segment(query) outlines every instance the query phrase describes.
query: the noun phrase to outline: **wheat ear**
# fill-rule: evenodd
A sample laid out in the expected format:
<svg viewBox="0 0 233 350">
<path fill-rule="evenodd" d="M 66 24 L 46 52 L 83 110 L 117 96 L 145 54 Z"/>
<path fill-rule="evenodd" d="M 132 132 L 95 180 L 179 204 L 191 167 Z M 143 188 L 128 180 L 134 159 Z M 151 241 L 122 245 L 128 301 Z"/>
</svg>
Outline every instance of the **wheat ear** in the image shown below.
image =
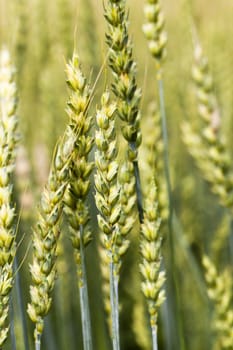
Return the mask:
<svg viewBox="0 0 233 350">
<path fill-rule="evenodd" d="M 116 105 L 110 103 L 110 99 L 109 92 L 105 92 L 102 96 L 101 103 L 101 109 L 97 111 L 96 119 L 98 128 L 96 132 L 95 140 L 97 149 L 95 153 L 95 162 L 97 170 L 95 175 L 95 179 L 96 195 L 95 193 L 96 204 L 99 211 L 98 222 L 102 237 L 102 243 L 105 250 L 105 259 L 109 267 L 110 289 L 110 304 L 111 314 L 112 334 L 113 350 L 120 350 L 119 327 L 119 309 L 118 292 L 119 272 L 121 264 L 121 257 L 127 250 L 129 243 L 126 239 L 122 239 L 119 223 L 122 210 L 120 200 L 120 187 L 117 179 L 118 163 L 116 159 L 117 155 L 116 135 L 115 126 L 115 117 Z"/>
<path fill-rule="evenodd" d="M 126 160 L 119 168 L 118 175 L 118 179 L 120 190 L 119 205 L 121 205 L 121 214 L 118 222 L 119 228 L 118 239 L 116 243 L 119 250 L 122 245 L 124 245 L 124 255 L 127 251 L 127 246 L 124 244 L 129 244 L 127 238 L 133 227 L 136 221 L 135 208 L 136 201 L 135 186 L 135 182 L 134 171 L 132 162 Z M 107 317 L 107 321 L 111 334 L 112 332 L 111 312 L 110 293 L 110 287 L 109 260 L 109 255 L 104 243 L 105 239 L 105 234 L 104 236 L 103 231 L 100 235 L 100 245 L 99 250 L 100 262 L 102 277 L 103 282 L 102 287 L 104 306 Z M 118 269 L 120 274 L 120 269 L 122 262 L 121 258 L 118 263 L 119 265 Z"/>
<path fill-rule="evenodd" d="M 154 174 L 156 176 L 157 188 L 157 193 L 159 209 L 159 212 L 162 219 L 162 225 L 166 224 L 168 217 L 168 203 L 167 198 L 166 185 L 164 173 L 164 168 L 163 157 L 164 147 L 162 135 L 161 124 L 161 117 L 155 102 L 151 102 L 148 106 L 147 112 L 144 118 L 144 121 L 142 125 L 142 135 L 143 137 L 142 146 L 139 153 L 139 158 L 142 170 L 142 186 L 144 195 L 149 191 L 151 183 L 151 174 Z"/>
<path fill-rule="evenodd" d="M 222 205 L 228 208 L 232 211 L 233 207 L 233 170 L 231 164 L 230 156 L 220 132 L 221 126 L 221 116 L 216 97 L 215 98 L 213 80 L 210 71 L 207 58 L 204 56 L 203 51 L 199 43 L 195 45 L 194 56 L 194 64 L 192 74 L 195 85 L 197 100 L 197 108 L 200 118 L 197 129 L 196 131 L 190 122 L 183 123 L 183 138 L 188 147 L 189 151 L 194 158 L 204 177 L 211 185 L 212 191 L 217 194 Z"/>
<path fill-rule="evenodd" d="M 34 339 L 35 337 L 35 349 L 39 350 L 41 345 L 41 337 L 44 326 L 44 319 L 50 309 L 52 300 L 51 295 L 55 282 L 56 272 L 57 245 L 60 233 L 59 228 L 59 223 L 63 207 L 63 198 L 68 182 L 68 170 L 71 153 L 73 148 L 73 144 L 70 139 L 65 138 L 65 142 L 63 139 L 58 143 L 51 168 L 48 180 L 41 197 L 38 214 L 38 219 L 33 236 L 33 260 L 30 269 L 32 280 L 32 284 L 30 287 L 30 294 L 31 300 L 28 306 L 28 313 L 31 319 L 35 324 Z"/>
<path fill-rule="evenodd" d="M 92 117 L 87 114 L 88 107 L 90 100 L 91 91 L 81 70 L 79 58 L 74 52 L 72 59 L 67 65 L 66 71 L 67 75 L 67 83 L 71 91 L 71 94 L 68 103 L 67 112 L 70 120 L 69 124 L 69 135 L 74 141 L 75 146 L 71 164 L 69 177 L 70 181 L 68 189 L 65 198 L 65 210 L 67 215 L 70 231 L 71 239 L 74 250 L 80 296 L 80 301 L 82 321 L 83 340 L 84 350 L 92 350 L 91 324 L 88 297 L 86 274 L 85 254 L 84 250 L 91 240 L 91 234 L 88 227 L 89 215 L 89 208 L 86 201 L 90 186 L 90 175 L 93 168 L 93 163 L 88 161 L 89 155 L 93 145 L 93 137 L 89 133 L 92 123 Z"/>
<path fill-rule="evenodd" d="M 142 291 L 147 301 L 149 316 L 150 314 L 150 322 L 152 334 L 152 338 L 153 350 L 157 350 L 157 325 L 158 309 L 165 299 L 165 293 L 163 289 L 161 289 L 165 281 L 165 272 L 160 271 L 161 265 L 161 243 L 162 239 L 160 233 L 160 226 L 161 220 L 158 214 L 158 203 L 156 186 L 153 180 L 151 183 L 150 191 L 145 201 L 144 208 L 144 221 L 140 228 L 142 233 L 141 237 L 140 250 L 142 257 L 142 261 L 140 265 L 140 270 L 143 278 L 142 287 Z"/>
<path fill-rule="evenodd" d="M 150 53 L 156 60 L 158 65 L 162 59 L 165 58 L 166 54 L 167 35 L 164 29 L 164 22 L 165 24 L 164 16 L 161 10 L 160 0 L 146 0 L 144 7 L 144 14 L 146 19 L 146 23 L 142 27 L 145 36 L 148 41 L 148 45 Z"/>
<path fill-rule="evenodd" d="M 208 256 L 204 255 L 202 261 L 203 265 L 205 269 L 205 278 L 207 285 L 207 291 L 209 298 L 213 303 L 214 309 L 214 316 L 213 323 L 214 329 L 217 333 L 217 339 L 216 341 L 218 345 L 217 349 L 228 349 L 228 350 L 233 348 L 233 311 L 231 307 L 232 305 L 232 271 L 226 269 L 222 274 L 218 274 L 215 266 Z"/>
<path fill-rule="evenodd" d="M 135 179 L 136 179 L 137 207 L 138 205 L 139 218 L 141 222 L 143 218 L 141 186 L 139 170 L 137 157 L 138 153 L 138 148 L 141 143 L 140 120 L 140 113 L 139 108 L 141 97 L 141 90 L 137 88 L 135 73 L 136 64 L 133 59 L 132 48 L 132 44 L 129 38 L 128 27 L 128 15 L 125 4 L 125 1 L 121 0 L 119 1 L 109 0 L 105 2 L 104 15 L 107 22 L 106 41 L 109 48 L 109 65 L 113 75 L 113 80 L 112 89 L 117 101 L 117 114 L 123 122 L 122 133 L 128 144 L 128 159 L 133 162 Z"/>
<path fill-rule="evenodd" d="M 13 282 L 13 265 L 16 252 L 16 245 L 15 241 L 16 233 L 13 223 L 15 215 L 15 209 L 12 203 L 12 194 L 13 188 L 11 180 L 15 162 L 16 148 L 18 137 L 17 126 L 18 122 L 18 118 L 16 114 L 17 100 L 16 93 L 16 85 L 14 80 L 15 70 L 11 63 L 10 55 L 7 49 L 5 48 L 0 51 L 0 155 L 0 241 L 0 246 L 1 250 L 0 259 L 0 302 L 1 306 L 0 311 L 0 347 L 6 341 L 9 327 L 7 319 L 9 310 L 9 300 Z"/>
</svg>

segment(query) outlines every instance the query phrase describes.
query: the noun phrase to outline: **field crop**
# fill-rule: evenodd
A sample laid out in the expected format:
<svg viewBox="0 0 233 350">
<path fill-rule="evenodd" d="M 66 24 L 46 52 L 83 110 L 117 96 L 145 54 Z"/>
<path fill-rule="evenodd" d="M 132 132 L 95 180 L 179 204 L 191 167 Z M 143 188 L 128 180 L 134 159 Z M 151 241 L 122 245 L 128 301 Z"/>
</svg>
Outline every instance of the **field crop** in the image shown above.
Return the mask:
<svg viewBox="0 0 233 350">
<path fill-rule="evenodd" d="M 233 112 L 233 20 L 233 5 L 227 0 L 216 2 L 189 0 L 170 1 L 166 0 L 53 0 L 0 0 L 0 350 L 73 350 L 77 349 L 90 350 L 228 350 L 233 349 L 233 150 L 232 144 Z"/>
</svg>

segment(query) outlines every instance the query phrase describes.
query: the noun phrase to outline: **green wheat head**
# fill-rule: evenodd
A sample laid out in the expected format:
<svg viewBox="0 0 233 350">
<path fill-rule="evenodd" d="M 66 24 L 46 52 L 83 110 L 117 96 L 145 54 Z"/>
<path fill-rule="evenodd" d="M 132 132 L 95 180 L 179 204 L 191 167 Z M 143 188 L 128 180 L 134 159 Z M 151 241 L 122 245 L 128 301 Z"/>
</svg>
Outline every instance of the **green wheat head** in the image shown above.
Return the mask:
<svg viewBox="0 0 233 350">
<path fill-rule="evenodd" d="M 55 153 L 48 180 L 41 197 L 38 213 L 38 220 L 33 235 L 33 260 L 30 265 L 30 269 L 32 281 L 30 288 L 30 294 L 31 300 L 28 306 L 28 313 L 31 319 L 35 324 L 35 342 L 40 342 L 40 338 L 42 334 L 44 326 L 44 319 L 50 309 L 52 300 L 51 293 L 54 287 L 56 276 L 57 247 L 60 234 L 60 221 L 63 208 L 63 199 L 68 183 L 68 172 L 70 159 L 73 148 L 73 144 L 71 139 L 67 138 L 67 133 L 64 138 L 59 141 Z"/>
<path fill-rule="evenodd" d="M 90 177 L 93 167 L 93 163 L 88 160 L 93 144 L 93 137 L 89 135 L 92 123 L 92 117 L 87 115 L 87 111 L 90 100 L 91 91 L 81 70 L 80 64 L 78 56 L 74 53 L 72 59 L 67 65 L 66 71 L 67 75 L 67 83 L 71 92 L 67 107 L 67 111 L 69 118 L 69 137 L 74 140 L 75 147 L 70 167 L 69 183 L 68 190 L 65 197 L 65 209 L 68 219 L 73 247 L 75 248 L 75 257 L 78 270 L 79 279 L 80 284 L 82 279 L 80 248 L 80 241 L 81 239 L 85 247 L 90 242 L 91 236 L 88 226 L 89 216 L 89 209 L 86 200 L 90 187 Z M 83 233 L 81 238 L 81 232 L 83 228 Z"/>
<path fill-rule="evenodd" d="M 137 149 L 141 143 L 140 118 L 139 106 L 141 97 L 141 91 L 137 87 L 135 75 L 136 64 L 133 59 L 132 46 L 128 31 L 128 16 L 125 5 L 125 1 L 112 1 L 106 1 L 104 9 L 105 11 L 104 15 L 107 22 L 106 41 L 109 48 L 109 66 L 112 72 L 113 78 L 112 90 L 117 100 L 117 114 L 123 122 L 122 133 L 129 146 L 128 152 L 130 160 L 133 161 L 137 158 Z"/>
<path fill-rule="evenodd" d="M 18 140 L 18 131 L 17 133 L 18 118 L 16 114 L 17 100 L 17 94 L 15 80 L 15 69 L 12 65 L 10 55 L 7 49 L 3 48 L 0 52 L 0 251 L 0 311 L 0 347 L 6 341 L 9 326 L 8 317 L 10 292 L 12 288 L 14 279 L 13 272 L 13 264 L 16 252 L 16 244 L 15 240 L 16 234 L 14 225 L 15 209 L 12 203 L 12 193 L 13 189 L 12 182 L 12 177 L 15 161 L 16 151 L 16 147 Z"/>
<path fill-rule="evenodd" d="M 197 106 L 198 114 L 200 118 L 197 130 L 188 122 L 183 123 L 183 138 L 191 154 L 196 161 L 198 166 L 201 170 L 203 175 L 210 184 L 213 192 L 217 194 L 223 206 L 230 208 L 232 211 L 233 201 L 232 193 L 233 183 L 233 173 L 231 165 L 230 156 L 226 146 L 225 142 L 220 133 L 221 122 L 221 117 L 220 112 L 214 92 L 213 80 L 210 74 L 207 58 L 203 54 L 202 48 L 198 44 L 195 49 L 194 56 L 195 59 L 192 73 L 196 91 L 197 101 Z"/>
<path fill-rule="evenodd" d="M 165 271 L 160 271 L 162 258 L 161 247 L 162 238 L 160 232 L 161 219 L 158 214 L 158 202 L 156 185 L 154 181 L 152 181 L 150 191 L 144 203 L 144 221 L 141 227 L 141 237 L 140 250 L 142 258 L 140 265 L 140 269 L 142 276 L 142 290 L 147 302 L 150 319 L 151 327 L 157 327 L 158 309 L 165 300 L 165 293 L 162 287 L 165 281 Z"/>
<path fill-rule="evenodd" d="M 225 270 L 222 274 L 218 274 L 215 266 L 208 256 L 204 255 L 202 261 L 205 271 L 205 278 L 207 285 L 207 291 L 209 299 L 212 301 L 214 310 L 213 326 L 215 331 L 217 332 L 216 349 L 233 349 L 233 321 L 232 298 L 232 280 L 231 276 L 232 272 L 229 270 Z"/>
<path fill-rule="evenodd" d="M 164 29 L 165 19 L 164 21 L 164 16 L 161 10 L 160 0 L 146 0 L 144 7 L 144 13 L 146 21 L 142 28 L 145 36 L 148 41 L 148 47 L 150 52 L 152 56 L 156 61 L 158 63 L 165 58 L 166 54 L 167 35 Z"/>
</svg>

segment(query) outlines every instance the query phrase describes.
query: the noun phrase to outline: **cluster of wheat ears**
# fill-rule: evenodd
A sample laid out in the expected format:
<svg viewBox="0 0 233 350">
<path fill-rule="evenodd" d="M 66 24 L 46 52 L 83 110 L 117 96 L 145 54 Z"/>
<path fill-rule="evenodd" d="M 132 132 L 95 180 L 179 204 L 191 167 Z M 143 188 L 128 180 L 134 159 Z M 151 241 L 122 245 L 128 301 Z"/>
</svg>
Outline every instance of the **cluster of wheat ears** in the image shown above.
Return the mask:
<svg viewBox="0 0 233 350">
<path fill-rule="evenodd" d="M 109 334 L 112 342 L 109 346 L 115 350 L 120 350 L 120 314 L 124 313 L 119 295 L 119 286 L 125 255 L 133 253 L 129 250 L 131 244 L 139 251 L 137 265 L 141 278 L 141 292 L 146 305 L 148 325 L 151 336 L 151 345 L 154 350 L 159 348 L 158 336 L 160 332 L 158 318 L 160 306 L 164 303 L 173 310 L 173 316 L 177 318 L 178 308 L 168 303 L 171 292 L 177 300 L 177 277 L 174 265 L 174 232 L 180 223 L 176 211 L 171 178 L 165 101 L 164 96 L 163 67 L 167 52 L 167 37 L 163 12 L 159 0 L 145 0 L 143 32 L 154 64 L 154 79 L 157 83 L 157 90 L 149 107 L 147 119 L 140 123 L 141 117 L 140 105 L 142 93 L 136 82 L 136 64 L 133 53 L 133 44 L 129 31 L 129 16 L 126 0 L 104 0 L 104 16 L 106 23 L 106 58 L 96 80 L 102 79 L 107 65 L 112 75 L 111 85 L 106 84 L 94 114 L 92 109 L 96 83 L 91 84 L 91 79 L 84 74 L 81 63 L 82 53 L 75 50 L 65 69 L 69 96 L 66 107 L 67 124 L 54 149 L 49 175 L 37 208 L 37 219 L 32 230 L 32 256 L 29 264 L 30 278 L 30 296 L 27 308 L 27 313 L 34 326 L 34 349 L 40 350 L 42 337 L 46 327 L 45 319 L 53 303 L 53 290 L 59 274 L 57 267 L 58 255 L 62 255 L 62 235 L 69 235 L 73 250 L 79 296 L 82 330 L 83 350 L 96 349 L 92 334 L 91 309 L 89 301 L 87 265 L 92 263 L 86 253 L 87 247 L 92 244 L 93 236 L 97 236 L 100 267 L 102 275 L 102 295 Z M 18 147 L 21 142 L 17 109 L 18 97 L 15 79 L 17 69 L 12 62 L 8 49 L 5 45 L 0 52 L 0 248 L 0 348 L 4 347 L 10 333 L 12 350 L 17 348 L 17 339 L 14 334 L 12 290 L 22 265 L 15 259 L 18 247 L 17 234 L 19 216 L 13 199 L 13 176 Z M 222 204 L 230 213 L 233 209 L 233 171 L 230 155 L 221 133 L 221 117 L 210 70 L 193 22 L 193 67 L 191 72 L 196 93 L 197 122 L 186 121 L 181 126 L 183 140 L 201 172 Z M 233 349 L 232 275 L 230 269 L 218 274 L 215 265 L 208 255 L 201 253 L 207 294 L 213 309 L 212 318 L 215 336 L 214 349 Z M 165 238 L 169 246 L 169 257 L 165 264 L 163 260 L 162 245 Z M 24 349 L 29 350 L 28 332 L 22 318 L 24 333 Z M 88 198 L 94 192 L 95 208 L 91 207 Z M 94 216 L 98 224 L 98 229 L 89 224 Z"/>
</svg>

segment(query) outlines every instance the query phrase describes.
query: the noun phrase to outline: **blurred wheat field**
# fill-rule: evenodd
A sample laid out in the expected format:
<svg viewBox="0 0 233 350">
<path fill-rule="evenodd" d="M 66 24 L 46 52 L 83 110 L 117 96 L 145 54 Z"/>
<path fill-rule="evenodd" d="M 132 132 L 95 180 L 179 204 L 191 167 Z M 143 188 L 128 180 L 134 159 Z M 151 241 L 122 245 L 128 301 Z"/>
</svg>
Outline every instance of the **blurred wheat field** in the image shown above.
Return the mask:
<svg viewBox="0 0 233 350">
<path fill-rule="evenodd" d="M 142 142 L 136 156 L 141 177 L 142 195 L 145 200 L 143 223 L 147 220 L 147 206 L 163 219 L 158 232 L 161 246 L 160 271 L 165 271 L 167 281 L 160 288 L 165 291 L 166 299 L 159 309 L 158 322 L 158 350 L 180 350 L 233 349 L 233 308 L 232 301 L 233 228 L 231 199 L 233 194 L 232 142 L 233 118 L 233 3 L 228 0 L 217 2 L 194 0 L 160 1 L 165 20 L 165 30 L 168 37 L 166 58 L 162 63 L 164 94 L 168 134 L 169 170 L 171 181 L 173 214 L 170 221 L 172 227 L 169 234 L 169 212 L 163 159 L 164 143 L 160 120 L 159 91 L 157 87 L 156 62 L 151 55 L 142 28 L 146 20 L 143 11 L 146 1 L 130 0 L 119 2 L 126 6 L 134 60 L 136 64 L 136 82 L 142 93 L 140 105 Z M 56 153 L 67 126 L 72 120 L 69 103 L 73 90 L 67 82 L 67 63 L 72 62 L 73 52 L 77 52 L 83 73 L 91 89 L 87 94 L 88 106 L 84 106 L 83 116 L 87 110 L 93 123 L 89 133 L 93 144 L 83 158 L 94 163 L 94 169 L 88 181 L 84 175 L 82 179 L 90 183 L 88 192 L 82 197 L 89 209 L 92 240 L 85 250 L 86 268 L 93 348 L 99 350 L 112 349 L 108 294 L 109 290 L 106 257 L 102 256 L 101 249 L 109 246 L 100 234 L 98 213 L 102 214 L 96 201 L 96 179 L 98 138 L 95 145 L 96 130 L 101 129 L 101 123 L 95 118 L 96 110 L 100 110 L 102 93 L 115 82 L 108 64 L 109 55 L 105 34 L 107 29 L 102 2 L 95 0 L 0 0 L 0 48 L 9 50 L 12 63 L 16 70 L 17 97 L 20 139 L 18 143 L 13 183 L 12 205 L 15 209 L 14 229 L 16 233 L 16 259 L 13 288 L 11 292 L 8 337 L 1 349 L 34 349 L 34 325 L 27 313 L 27 306 L 31 301 L 30 287 L 32 279 L 29 267 L 33 260 L 34 230 L 38 223 L 38 209 L 43 188 L 49 189 L 49 169 L 56 166 Z M 132 196 L 133 225 L 127 237 L 129 248 L 120 262 L 119 297 L 120 343 L 122 350 L 152 350 L 149 315 L 147 311 L 147 302 L 142 291 L 140 268 L 142 261 L 141 240 L 144 234 L 138 215 L 135 184 L 130 182 L 136 174 L 125 166 L 128 145 L 121 133 L 124 123 L 118 117 L 115 122 L 116 140 L 107 139 L 118 144 L 117 169 L 112 176 L 120 177 L 121 167 L 131 173 L 123 189 L 130 191 L 130 183 L 135 192 Z M 54 249 L 57 270 L 49 313 L 45 318 L 41 349 L 57 350 L 92 349 L 83 347 L 82 321 L 79 298 L 80 286 L 77 276 L 77 265 L 79 250 L 71 240 L 69 214 L 62 221 L 58 230 L 59 241 Z M 199 80 L 192 79 L 192 71 L 195 64 L 194 53 L 197 45 L 195 34 L 208 62 L 208 69 L 204 60 Z M 210 126 L 215 107 L 221 117 L 216 130 Z M 76 175 L 83 171 L 83 163 L 77 163 Z M 158 190 L 153 193 L 151 178 L 155 180 Z M 123 191 L 127 201 L 119 204 L 126 207 L 130 199 Z M 0 257 L 6 250 L 0 242 Z M 209 113 L 202 118 L 203 105 Z M 155 106 L 154 115 L 149 112 L 154 102 Z M 207 84 L 210 75 L 214 83 Z M 109 187 L 116 185 L 111 179 Z M 58 211 L 62 213 L 66 210 L 62 207 Z M 0 92 L 0 101 L 5 101 Z M 0 300 L 0 314 L 3 307 Z M 113 1 L 105 0 L 104 5 Z"/>
</svg>

